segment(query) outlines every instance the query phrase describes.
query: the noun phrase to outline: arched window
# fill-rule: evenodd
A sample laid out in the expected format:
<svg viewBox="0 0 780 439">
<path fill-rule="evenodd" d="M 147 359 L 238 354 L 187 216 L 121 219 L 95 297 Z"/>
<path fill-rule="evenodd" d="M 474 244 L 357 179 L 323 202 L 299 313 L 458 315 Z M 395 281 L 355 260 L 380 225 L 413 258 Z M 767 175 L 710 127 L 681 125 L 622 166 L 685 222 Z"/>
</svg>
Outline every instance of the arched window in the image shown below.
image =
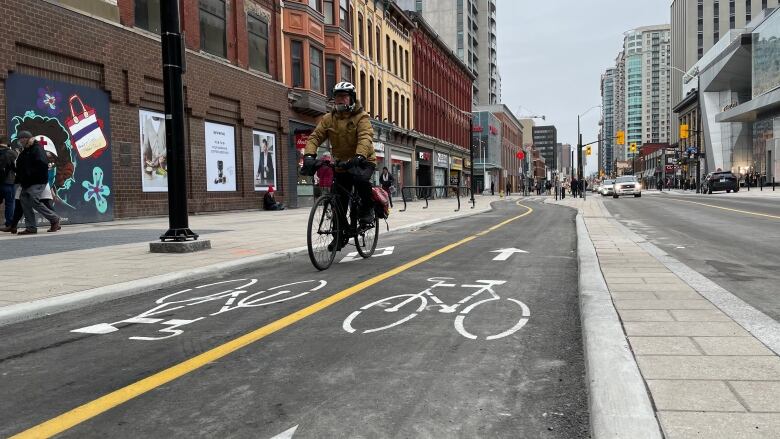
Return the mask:
<svg viewBox="0 0 780 439">
<path fill-rule="evenodd" d="M 365 102 L 366 92 L 366 76 L 365 72 L 361 71 L 360 74 L 360 81 L 359 85 L 360 91 L 360 102 L 365 106 L 366 100 Z"/>
<path fill-rule="evenodd" d="M 373 117 L 375 113 L 374 110 L 375 102 L 374 98 L 375 92 L 375 88 L 374 77 L 370 75 L 369 80 L 369 97 L 368 104 L 364 103 L 364 108 L 366 108 L 369 114 Z"/>
</svg>

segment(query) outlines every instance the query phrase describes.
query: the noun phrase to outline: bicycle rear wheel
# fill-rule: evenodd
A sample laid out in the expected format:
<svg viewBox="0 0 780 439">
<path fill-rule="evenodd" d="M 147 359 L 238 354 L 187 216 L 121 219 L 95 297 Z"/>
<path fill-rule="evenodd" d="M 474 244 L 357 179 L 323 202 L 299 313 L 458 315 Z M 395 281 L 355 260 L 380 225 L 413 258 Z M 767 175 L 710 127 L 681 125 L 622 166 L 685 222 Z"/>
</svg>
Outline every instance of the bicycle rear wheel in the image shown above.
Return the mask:
<svg viewBox="0 0 780 439">
<path fill-rule="evenodd" d="M 341 234 L 339 225 L 339 221 L 335 204 L 335 198 L 331 196 L 324 196 L 317 199 L 311 209 L 307 229 L 307 238 L 308 254 L 313 265 L 319 270 L 326 270 L 332 263 L 338 250 L 338 245 L 329 245 L 333 242 L 338 243 L 341 238 Z"/>
<path fill-rule="evenodd" d="M 360 256 L 364 258 L 368 258 L 374 254 L 377 245 L 379 230 L 379 221 L 375 217 L 373 225 L 365 226 L 361 224 L 358 225 L 358 230 L 354 239 L 357 250 Z"/>
</svg>

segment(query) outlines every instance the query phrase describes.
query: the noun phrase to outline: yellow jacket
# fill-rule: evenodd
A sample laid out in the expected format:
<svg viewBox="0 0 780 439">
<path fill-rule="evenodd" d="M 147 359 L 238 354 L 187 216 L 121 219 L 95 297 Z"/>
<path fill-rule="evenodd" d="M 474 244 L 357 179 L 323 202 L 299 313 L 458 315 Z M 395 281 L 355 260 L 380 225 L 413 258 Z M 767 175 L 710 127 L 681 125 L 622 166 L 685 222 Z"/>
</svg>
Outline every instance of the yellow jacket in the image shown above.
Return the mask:
<svg viewBox="0 0 780 439">
<path fill-rule="evenodd" d="M 373 144 L 373 130 L 370 120 L 370 116 L 364 111 L 360 102 L 356 102 L 355 108 L 351 113 L 331 111 L 323 116 L 316 128 L 309 137 L 305 149 L 305 154 L 317 154 L 317 149 L 326 139 L 330 140 L 332 148 L 331 152 L 334 159 L 342 161 L 348 160 L 357 154 L 363 155 L 370 162 L 376 165 L 376 157 Z"/>
</svg>

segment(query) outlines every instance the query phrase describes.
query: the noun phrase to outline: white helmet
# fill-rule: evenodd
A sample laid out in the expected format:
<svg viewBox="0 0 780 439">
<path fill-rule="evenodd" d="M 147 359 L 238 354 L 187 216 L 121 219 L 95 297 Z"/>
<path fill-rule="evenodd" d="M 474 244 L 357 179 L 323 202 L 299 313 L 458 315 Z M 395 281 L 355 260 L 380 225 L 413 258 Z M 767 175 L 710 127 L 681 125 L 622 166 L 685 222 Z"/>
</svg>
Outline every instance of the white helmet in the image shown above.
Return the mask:
<svg viewBox="0 0 780 439">
<path fill-rule="evenodd" d="M 337 111 L 350 111 L 350 112 L 354 110 L 357 98 L 356 93 L 356 89 L 354 85 L 349 82 L 344 81 L 336 84 L 333 89 L 333 95 L 335 96 L 336 93 L 348 93 L 350 97 L 350 106 L 337 105 L 336 108 Z"/>
</svg>

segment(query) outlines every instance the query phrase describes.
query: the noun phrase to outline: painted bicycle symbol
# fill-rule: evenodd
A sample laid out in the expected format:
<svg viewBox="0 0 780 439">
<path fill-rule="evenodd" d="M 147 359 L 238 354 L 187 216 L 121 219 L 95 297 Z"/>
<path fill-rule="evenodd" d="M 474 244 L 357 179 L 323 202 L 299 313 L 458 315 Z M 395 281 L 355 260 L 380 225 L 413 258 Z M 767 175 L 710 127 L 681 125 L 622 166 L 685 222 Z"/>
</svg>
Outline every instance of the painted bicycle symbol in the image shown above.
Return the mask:
<svg viewBox="0 0 780 439">
<path fill-rule="evenodd" d="M 156 306 L 133 317 L 110 323 L 100 323 L 72 330 L 70 332 L 93 334 L 108 334 L 121 330 L 120 326 L 136 324 L 158 324 L 165 327 L 156 332 L 167 334 L 160 337 L 132 336 L 128 339 L 151 341 L 163 340 L 180 335 L 185 331 L 179 328 L 210 317 L 239 309 L 261 307 L 296 299 L 321 289 L 328 283 L 323 280 L 309 280 L 289 283 L 250 293 L 248 289 L 258 283 L 258 279 L 236 279 L 217 282 L 186 289 L 164 296 L 155 301 Z M 159 316 L 194 306 L 214 302 L 221 305 L 218 310 L 205 316 L 185 319 L 167 319 Z M 209 294 L 202 294 L 208 289 L 216 286 L 219 291 Z"/>
<path fill-rule="evenodd" d="M 433 291 L 437 288 L 458 288 L 457 284 L 448 282 L 453 278 L 443 277 L 432 277 L 427 281 L 435 283 L 419 293 L 411 294 L 403 294 L 385 298 L 368 304 L 350 314 L 343 323 L 343 329 L 347 332 L 373 333 L 389 329 L 403 324 L 410 321 L 424 311 L 436 307 L 439 313 L 450 314 L 456 314 L 454 321 L 455 329 L 463 336 L 470 339 L 478 339 L 478 336 L 465 329 L 465 321 L 469 314 L 477 308 L 490 302 L 501 301 L 506 305 L 519 308 L 519 318 L 511 327 L 503 331 L 492 335 L 484 336 L 485 340 L 496 340 L 512 334 L 520 329 L 528 322 L 530 315 L 530 310 L 524 303 L 512 298 L 502 298 L 494 291 L 494 287 L 507 283 L 502 280 L 478 280 L 473 284 L 463 284 L 458 287 L 476 290 L 451 306 L 443 302 Z M 397 314 L 399 318 L 393 317 L 390 323 L 386 323 L 386 314 Z M 360 327 L 370 326 L 369 328 L 358 331 L 355 326 L 356 319 L 360 321 Z M 478 300 L 471 301 L 481 295 L 486 297 Z M 381 321 L 380 326 L 376 327 L 377 321 Z M 429 301 L 433 302 L 429 307 Z"/>
</svg>

